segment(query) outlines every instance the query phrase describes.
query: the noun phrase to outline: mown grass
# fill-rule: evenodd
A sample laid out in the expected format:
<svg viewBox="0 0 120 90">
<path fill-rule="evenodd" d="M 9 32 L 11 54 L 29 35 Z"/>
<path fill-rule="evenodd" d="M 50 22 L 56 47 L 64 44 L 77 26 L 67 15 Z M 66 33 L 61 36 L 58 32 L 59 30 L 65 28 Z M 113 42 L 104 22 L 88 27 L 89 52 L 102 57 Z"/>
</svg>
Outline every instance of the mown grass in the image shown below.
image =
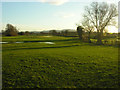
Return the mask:
<svg viewBox="0 0 120 90">
<path fill-rule="evenodd" d="M 44 38 L 39 36 L 39 40 L 36 36 L 35 40 L 41 41 L 41 39 L 45 41 L 49 40 L 54 41 L 55 44 L 52 45 L 39 43 L 35 42 L 27 43 L 19 43 L 3 44 L 2 63 L 2 67 L 3 81 L 2 86 L 3 84 L 3 88 L 37 88 L 35 87 L 42 88 L 118 88 L 118 77 L 119 79 L 118 70 L 118 49 L 117 47 L 107 46 L 99 46 L 91 44 L 81 42 L 76 39 L 71 38 L 59 37 L 50 37 Z M 4 37 L 3 40 L 8 41 L 12 40 L 7 37 Z M 32 38 L 25 38 L 24 36 L 25 39 L 29 41 Z M 23 39 L 15 39 L 19 41 Z M 14 38 L 13 41 L 15 41 Z M 6 40 L 4 39 L 7 38 Z"/>
<path fill-rule="evenodd" d="M 63 37 L 53 36 L 55 37 L 51 36 L 50 37 L 44 36 L 33 36 L 29 35 L 31 36 L 21 36 L 7 37 L 2 37 L 2 41 L 4 42 L 8 41 L 6 42 L 16 42 L 20 41 L 18 42 L 23 41 L 61 41 L 62 40 L 63 41 L 68 40 L 66 41 L 73 39 L 77 39 L 74 37 L 75 38 L 71 37 Z"/>
</svg>

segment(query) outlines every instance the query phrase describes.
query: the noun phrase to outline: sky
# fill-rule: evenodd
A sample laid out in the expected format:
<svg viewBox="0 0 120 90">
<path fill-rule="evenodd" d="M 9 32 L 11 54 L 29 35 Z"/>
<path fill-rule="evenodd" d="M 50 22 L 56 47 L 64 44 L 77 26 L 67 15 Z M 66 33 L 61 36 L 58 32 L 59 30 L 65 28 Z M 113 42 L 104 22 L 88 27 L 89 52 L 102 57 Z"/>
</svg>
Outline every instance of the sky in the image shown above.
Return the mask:
<svg viewBox="0 0 120 90">
<path fill-rule="evenodd" d="M 54 30 L 69 29 L 76 29 L 76 23 L 79 23 L 82 19 L 82 14 L 83 16 L 85 6 L 88 6 L 92 3 L 90 2 L 96 1 L 94 0 L 58 0 L 2 0 L 2 29 L 4 30 L 6 26 L 7 23 L 11 24 L 15 26 L 20 30 L 18 31 L 34 31 L 49 30 L 56 29 Z M 117 4 L 119 0 L 102 0 L 109 3 L 113 3 Z M 118 31 L 117 28 L 113 27 L 109 27 L 109 31 L 112 32 L 116 32 Z M 98 1 L 103 1 L 101 0 L 97 0 Z"/>
</svg>

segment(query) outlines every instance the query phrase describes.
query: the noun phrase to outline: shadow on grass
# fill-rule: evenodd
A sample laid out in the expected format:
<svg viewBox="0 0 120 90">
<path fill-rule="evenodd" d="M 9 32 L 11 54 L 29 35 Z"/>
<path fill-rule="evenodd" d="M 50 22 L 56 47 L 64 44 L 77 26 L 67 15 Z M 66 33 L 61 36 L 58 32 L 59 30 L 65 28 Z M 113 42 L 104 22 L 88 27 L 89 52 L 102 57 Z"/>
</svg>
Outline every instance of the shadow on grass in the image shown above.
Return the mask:
<svg viewBox="0 0 120 90">
<path fill-rule="evenodd" d="M 76 40 L 80 40 L 78 39 L 68 39 L 64 40 L 43 40 L 31 41 L 22 41 L 26 43 L 29 42 L 54 42 L 65 41 L 69 41 Z"/>
<path fill-rule="evenodd" d="M 80 41 L 79 39 L 73 39 L 75 40 L 71 39 L 67 40 L 69 39 L 65 40 L 45 40 L 45 42 L 52 42 L 57 41 L 55 42 L 60 41 L 58 42 L 64 41 L 67 43 L 65 44 L 69 44 L 68 45 L 62 44 L 64 45 L 59 46 L 61 45 L 53 46 L 39 47 L 20 47 L 12 48 L 8 48 L 2 49 L 2 51 L 11 50 L 19 50 L 32 49 L 42 49 L 55 48 L 65 48 L 69 47 L 82 46 L 87 46 L 85 45 L 90 46 L 97 46 L 108 47 L 110 46 L 102 45 L 98 45 L 94 43 L 89 43 Z M 42 41 L 24 41 L 25 43 L 34 42 L 44 42 L 44 40 Z M 72 44 L 70 46 L 70 43 L 74 43 Z M 67 41 L 68 41 L 69 42 L 67 42 Z M 112 47 L 113 47 L 113 46 L 112 45 Z"/>
<path fill-rule="evenodd" d="M 62 46 L 50 47 L 36 47 L 32 48 L 28 47 L 29 48 L 25 47 L 27 48 L 21 48 L 9 49 L 5 49 L 2 51 L 9 50 L 19 50 L 32 49 L 42 49 L 55 48 L 60 48 L 71 47 L 80 46 L 82 45 L 71 45 L 67 46 Z"/>
</svg>

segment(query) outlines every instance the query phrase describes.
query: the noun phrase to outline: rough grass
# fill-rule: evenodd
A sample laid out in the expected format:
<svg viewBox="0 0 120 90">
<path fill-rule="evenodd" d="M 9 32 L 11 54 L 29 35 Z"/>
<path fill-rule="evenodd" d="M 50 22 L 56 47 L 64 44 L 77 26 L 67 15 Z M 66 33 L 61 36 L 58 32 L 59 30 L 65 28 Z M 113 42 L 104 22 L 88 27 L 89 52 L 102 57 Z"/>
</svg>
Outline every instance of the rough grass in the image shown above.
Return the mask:
<svg viewBox="0 0 120 90">
<path fill-rule="evenodd" d="M 3 54 L 2 52 L 3 60 L 2 70 L 3 78 L 3 88 L 7 87 L 8 88 L 37 88 L 35 87 L 42 88 L 118 88 L 118 49 L 117 47 L 107 46 L 96 46 L 96 45 L 79 42 L 78 40 L 74 40 L 70 38 L 60 37 L 48 37 L 57 44 L 51 45 L 34 42 L 30 43 L 24 43 L 14 44 L 16 43 L 10 44 L 3 44 Z M 11 37 L 4 37 L 7 38 L 5 41 L 10 40 Z M 32 38 L 27 38 L 23 37 L 28 41 Z M 48 40 L 45 37 L 44 41 Z M 21 40 L 19 39 L 15 39 L 19 41 Z M 39 36 L 39 40 L 41 40 L 42 36 L 41 39 Z M 37 37 L 34 39 L 38 39 Z"/>
<path fill-rule="evenodd" d="M 64 41 L 67 40 L 76 39 L 76 37 L 72 38 L 74 37 L 64 37 L 52 36 L 48 37 L 50 36 L 46 37 L 48 36 L 33 36 L 29 35 L 31 36 L 18 36 L 10 37 L 12 36 L 6 37 L 2 37 L 2 41 L 12 42 L 23 41 L 62 41 L 60 40 Z"/>
</svg>

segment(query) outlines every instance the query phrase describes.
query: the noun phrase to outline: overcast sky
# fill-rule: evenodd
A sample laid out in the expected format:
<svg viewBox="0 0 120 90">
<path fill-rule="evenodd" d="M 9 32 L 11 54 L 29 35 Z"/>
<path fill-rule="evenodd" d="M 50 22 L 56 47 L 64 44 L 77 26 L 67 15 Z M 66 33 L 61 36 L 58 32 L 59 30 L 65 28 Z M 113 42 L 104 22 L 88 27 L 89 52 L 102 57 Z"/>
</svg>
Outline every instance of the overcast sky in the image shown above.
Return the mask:
<svg viewBox="0 0 120 90">
<path fill-rule="evenodd" d="M 84 7 L 90 5 L 91 2 L 96 1 L 94 0 L 59 0 L 54 0 L 51 2 L 52 0 L 2 0 L 2 29 L 5 29 L 6 24 L 9 23 L 14 25 L 21 31 L 33 31 L 48 30 L 55 29 L 59 30 L 64 29 L 76 29 L 76 23 L 77 23 L 82 19 L 82 15 L 84 12 Z M 105 1 L 109 3 L 115 3 L 117 6 L 117 4 L 119 0 L 96 0 L 98 1 Z M 113 28 L 115 32 L 115 28 L 114 27 L 110 27 Z"/>
</svg>

